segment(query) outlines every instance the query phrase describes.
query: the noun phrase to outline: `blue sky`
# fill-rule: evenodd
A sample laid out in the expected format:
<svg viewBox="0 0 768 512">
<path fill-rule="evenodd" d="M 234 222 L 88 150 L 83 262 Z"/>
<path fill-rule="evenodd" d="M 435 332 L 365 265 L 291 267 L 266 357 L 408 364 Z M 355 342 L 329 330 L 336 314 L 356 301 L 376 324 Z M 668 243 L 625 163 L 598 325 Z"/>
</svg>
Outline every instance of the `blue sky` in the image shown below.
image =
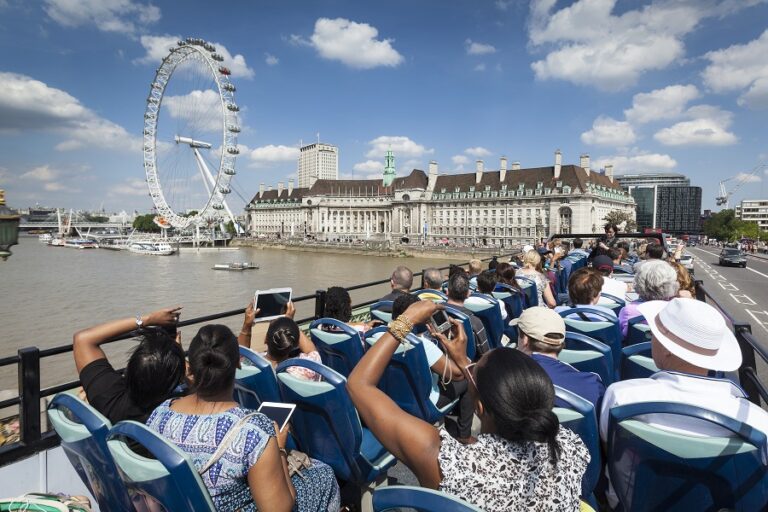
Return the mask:
<svg viewBox="0 0 768 512">
<path fill-rule="evenodd" d="M 144 181 L 140 140 L 146 96 L 157 65 L 179 36 L 200 37 L 216 43 L 232 71 L 243 123 L 234 189 L 249 199 L 263 182 L 272 186 L 295 175 L 298 142 L 320 139 L 339 146 L 342 177 L 379 176 L 387 146 L 392 146 L 400 175 L 436 159 L 442 174 L 473 170 L 476 158 L 497 169 L 500 155 L 529 167 L 552 165 L 554 151 L 561 148 L 565 163 L 577 163 L 580 153 L 589 153 L 594 169 L 613 162 L 616 172 L 682 172 L 704 189 L 703 208 L 713 208 L 719 180 L 750 171 L 768 159 L 766 112 L 768 103 L 768 6 L 764 0 L 681 0 L 677 1 L 559 0 L 350 1 L 148 2 L 141 0 L 0 0 L 0 135 L 0 182 L 13 206 L 40 204 L 63 207 L 149 210 L 152 206 Z M 734 199 L 766 197 L 763 169 L 746 179 Z M 230 196 L 233 209 L 241 210 L 243 202 L 235 195 Z"/>
</svg>

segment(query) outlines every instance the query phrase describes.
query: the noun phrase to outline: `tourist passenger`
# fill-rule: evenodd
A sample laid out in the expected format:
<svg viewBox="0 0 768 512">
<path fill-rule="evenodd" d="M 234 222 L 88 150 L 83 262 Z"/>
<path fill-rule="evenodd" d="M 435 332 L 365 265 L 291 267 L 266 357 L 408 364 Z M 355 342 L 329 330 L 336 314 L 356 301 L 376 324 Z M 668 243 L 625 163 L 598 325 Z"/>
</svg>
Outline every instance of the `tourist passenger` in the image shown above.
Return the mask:
<svg viewBox="0 0 768 512">
<path fill-rule="evenodd" d="M 498 281 L 498 276 L 495 271 L 489 270 L 483 272 L 477 276 L 477 293 L 493 299 L 493 292 Z M 505 320 L 507 316 L 507 312 L 506 309 L 501 301 L 497 301 L 500 311 L 502 319 Z M 473 301 L 473 297 L 471 296 L 465 300 L 465 304 Z"/>
<path fill-rule="evenodd" d="M 496 267 L 496 272 L 499 277 L 499 283 L 505 284 L 514 288 L 520 291 L 520 284 L 515 280 L 516 270 L 512 264 L 504 262 L 502 262 Z"/>
<path fill-rule="evenodd" d="M 677 296 L 679 289 L 676 270 L 665 261 L 655 259 L 645 261 L 639 268 L 634 278 L 634 291 L 639 295 L 636 301 L 627 303 L 619 314 L 619 321 L 623 337 L 627 337 L 629 320 L 640 315 L 639 307 L 643 302 L 660 300 L 667 301 Z"/>
<path fill-rule="evenodd" d="M 334 286 L 327 289 L 323 314 L 324 318 L 330 318 L 342 322 L 363 333 L 368 331 L 368 330 L 381 324 L 378 320 L 373 320 L 369 322 L 351 322 L 352 318 L 352 307 L 351 298 L 348 291 L 341 287 Z"/>
<path fill-rule="evenodd" d="M 556 301 L 549 285 L 549 281 L 543 273 L 542 261 L 541 257 L 536 250 L 529 250 L 523 258 L 523 267 L 517 271 L 517 275 L 523 276 L 533 280 L 535 284 L 538 301 L 539 306 L 543 306 L 553 308 L 556 306 Z"/>
<path fill-rule="evenodd" d="M 603 275 L 603 285 L 600 293 L 607 294 L 622 300 L 625 300 L 628 289 L 626 283 L 613 278 L 614 262 L 609 256 L 606 255 L 596 256 L 592 263 L 592 267 Z M 609 303 L 614 301 L 603 298 L 598 303 Z"/>
<path fill-rule="evenodd" d="M 424 286 L 425 289 L 441 290 L 443 281 L 443 275 L 441 271 L 436 268 L 432 267 L 424 270 L 423 276 Z"/>
<path fill-rule="evenodd" d="M 589 256 L 589 252 L 582 249 L 583 244 L 583 240 L 580 238 L 574 238 L 572 241 L 573 248 L 570 252 L 570 255 L 575 255 L 580 256 L 587 257 Z"/>
<path fill-rule="evenodd" d="M 265 416 L 242 408 L 232 400 L 236 370 L 239 365 L 238 341 L 228 327 L 221 325 L 206 325 L 200 329 L 191 342 L 188 354 L 192 394 L 181 398 L 167 400 L 156 408 L 147 421 L 147 425 L 187 453 L 198 471 L 204 467 L 229 431 L 238 429 L 222 456 L 201 475 L 217 510 L 310 511 L 339 510 L 339 490 L 332 469 L 324 463 L 312 460 L 310 467 L 291 477 L 288 462 L 289 453 L 285 450 L 288 429 L 278 433 L 274 423 Z"/>
<path fill-rule="evenodd" d="M 695 289 L 695 285 L 691 275 L 687 268 L 679 262 L 670 263 L 677 273 L 677 281 L 679 286 L 678 297 L 685 298 L 694 298 L 696 293 Z"/>
<path fill-rule="evenodd" d="M 662 245 L 654 241 L 647 244 L 645 252 L 645 259 L 639 261 L 635 264 L 633 268 L 635 273 L 638 272 L 640 267 L 648 261 L 653 260 L 660 260 L 664 259 L 666 253 Z"/>
<path fill-rule="evenodd" d="M 615 236 L 619 233 L 619 227 L 615 224 L 610 222 L 604 225 L 605 239 L 604 237 L 603 242 L 608 248 L 615 246 L 619 239 Z"/>
<path fill-rule="evenodd" d="M 495 270 L 499 263 L 498 261 L 498 257 L 494 255 L 488 265 L 488 270 Z"/>
<path fill-rule="evenodd" d="M 397 266 L 391 275 L 390 284 L 392 291 L 380 299 L 382 301 L 392 301 L 400 294 L 409 292 L 413 285 L 413 274 L 411 270 L 404 266 Z"/>
<path fill-rule="evenodd" d="M 295 311 L 290 302 L 291 307 L 286 316 L 277 318 L 271 321 L 267 330 L 265 338 L 265 343 L 267 350 L 261 355 L 271 363 L 273 368 L 289 358 L 307 359 L 322 364 L 321 357 L 314 344 L 301 330 L 293 319 Z M 295 366 L 287 369 L 288 373 L 303 379 L 319 381 L 321 377 L 313 371 L 307 368 Z"/>
<path fill-rule="evenodd" d="M 406 413 L 377 387 L 381 375 L 411 325 L 423 323 L 441 306 L 429 301 L 421 301 L 412 305 L 394 321 L 390 328 L 366 354 L 349 376 L 348 389 L 352 400 L 362 419 L 385 448 L 413 472 L 422 486 L 448 493 L 485 510 L 578 510 L 581 480 L 590 456 L 581 439 L 570 430 L 561 427 L 553 411 L 554 391 L 550 378 L 534 360 L 516 350 L 501 347 L 488 353 L 475 365 L 467 365 L 462 368 L 469 385 L 480 422 L 480 431 L 477 444 L 461 445 L 442 428 L 437 428 Z M 445 344 L 449 357 L 461 365 L 466 357 L 466 336 L 459 335 Z"/>
<path fill-rule="evenodd" d="M 478 276 L 482 271 L 482 262 L 478 259 L 473 259 L 469 261 L 468 268 L 469 277 L 472 278 Z"/>
<path fill-rule="evenodd" d="M 468 309 L 464 307 L 464 302 L 470 294 L 469 281 L 469 276 L 465 273 L 457 273 L 449 278 L 447 292 L 448 300 L 448 304 L 457 309 L 469 317 L 471 323 L 474 336 L 477 356 L 478 358 L 483 354 L 489 350 L 487 335 L 482 321 L 478 318 Z"/>
<path fill-rule="evenodd" d="M 559 360 L 558 356 L 565 346 L 565 322 L 556 312 L 543 308 L 527 308 L 518 319 L 512 320 L 512 324 L 517 325 L 518 331 L 517 349 L 530 356 L 544 369 L 551 379 L 553 384 L 575 393 L 592 403 L 597 414 L 600 402 L 605 391 L 605 387 L 598 374 L 590 372 L 581 372 L 567 363 Z M 556 399 L 556 405 L 567 406 L 567 404 L 561 404 Z"/>
<path fill-rule="evenodd" d="M 556 307 L 555 312 L 559 313 L 574 308 L 581 308 L 593 310 L 608 315 L 613 318 L 617 318 L 615 314 L 611 309 L 598 304 L 603 285 L 604 277 L 600 272 L 592 268 L 584 267 L 573 272 L 570 277 L 568 284 L 568 291 L 570 302 L 568 306 L 564 305 Z M 588 312 L 569 314 L 567 318 L 579 319 L 591 321 L 595 320 L 600 321 L 606 320 L 602 315 L 592 315 Z"/>
<path fill-rule="evenodd" d="M 88 402 L 111 422 L 116 423 L 123 420 L 134 420 L 143 422 L 156 406 L 172 395 L 175 389 L 184 382 L 185 374 L 184 351 L 172 332 L 178 322 L 181 307 L 162 309 L 146 315 L 112 321 L 82 330 L 73 335 L 73 353 L 77 371 Z M 129 357 L 124 376 L 112 367 L 100 345 L 113 338 L 126 334 L 138 329 L 142 339 Z"/>
</svg>

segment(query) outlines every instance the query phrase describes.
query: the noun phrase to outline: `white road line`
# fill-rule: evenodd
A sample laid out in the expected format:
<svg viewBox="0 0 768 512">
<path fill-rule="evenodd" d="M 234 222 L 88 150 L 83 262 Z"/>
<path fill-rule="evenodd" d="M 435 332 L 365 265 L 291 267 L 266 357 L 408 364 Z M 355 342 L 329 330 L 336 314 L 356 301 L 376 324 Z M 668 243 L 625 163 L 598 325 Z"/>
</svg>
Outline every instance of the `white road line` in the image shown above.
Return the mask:
<svg viewBox="0 0 768 512">
<path fill-rule="evenodd" d="M 736 286 L 731 283 L 718 283 L 718 285 L 722 288 L 727 291 L 739 291 L 739 290 Z"/>
<path fill-rule="evenodd" d="M 749 267 L 746 267 L 746 269 L 750 271 L 758 274 L 766 278 L 768 278 L 768 275 L 765 274 L 755 270 Z"/>
<path fill-rule="evenodd" d="M 768 331 L 768 327 L 765 322 L 759 319 L 756 315 L 764 315 L 768 318 L 768 311 L 752 311 L 748 309 L 744 310 L 762 327 L 767 331 Z"/>
<path fill-rule="evenodd" d="M 738 304 L 750 306 L 756 305 L 756 303 L 748 296 L 746 294 L 738 295 L 731 293 L 730 295 Z"/>
</svg>

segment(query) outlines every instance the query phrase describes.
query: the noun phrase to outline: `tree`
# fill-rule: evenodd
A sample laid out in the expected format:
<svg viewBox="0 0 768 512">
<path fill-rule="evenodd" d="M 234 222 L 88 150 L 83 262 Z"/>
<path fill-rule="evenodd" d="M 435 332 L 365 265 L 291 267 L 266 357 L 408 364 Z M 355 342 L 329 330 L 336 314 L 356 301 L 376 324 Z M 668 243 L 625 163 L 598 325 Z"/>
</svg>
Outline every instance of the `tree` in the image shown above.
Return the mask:
<svg viewBox="0 0 768 512">
<path fill-rule="evenodd" d="M 155 216 L 154 214 L 147 214 L 143 215 L 140 215 L 135 218 L 133 222 L 133 228 L 140 231 L 147 232 L 160 232 L 161 228 L 153 220 Z"/>
<path fill-rule="evenodd" d="M 225 225 L 226 231 L 231 235 L 237 235 L 236 230 L 233 221 L 229 220 Z"/>
<path fill-rule="evenodd" d="M 611 223 L 619 226 L 623 223 L 626 223 L 625 227 L 621 230 L 624 232 L 633 232 L 638 228 L 634 217 L 631 213 L 621 210 L 612 210 L 606 214 L 603 220 L 607 223 Z"/>
</svg>

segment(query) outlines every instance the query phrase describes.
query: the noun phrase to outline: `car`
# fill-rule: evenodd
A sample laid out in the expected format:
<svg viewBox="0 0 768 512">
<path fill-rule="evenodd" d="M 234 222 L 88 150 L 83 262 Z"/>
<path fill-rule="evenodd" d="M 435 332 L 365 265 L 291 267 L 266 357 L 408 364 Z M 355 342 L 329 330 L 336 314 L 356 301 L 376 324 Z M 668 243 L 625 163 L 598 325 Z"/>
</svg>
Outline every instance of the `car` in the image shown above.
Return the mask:
<svg viewBox="0 0 768 512">
<path fill-rule="evenodd" d="M 746 268 L 747 264 L 746 256 L 739 249 L 735 248 L 725 247 L 721 252 L 719 256 L 719 264 L 722 266 L 730 265 Z"/>
<path fill-rule="evenodd" d="M 691 254 L 687 254 L 685 253 L 681 256 L 680 261 L 680 263 L 688 270 L 690 274 L 694 274 L 694 267 L 693 258 Z"/>
</svg>

